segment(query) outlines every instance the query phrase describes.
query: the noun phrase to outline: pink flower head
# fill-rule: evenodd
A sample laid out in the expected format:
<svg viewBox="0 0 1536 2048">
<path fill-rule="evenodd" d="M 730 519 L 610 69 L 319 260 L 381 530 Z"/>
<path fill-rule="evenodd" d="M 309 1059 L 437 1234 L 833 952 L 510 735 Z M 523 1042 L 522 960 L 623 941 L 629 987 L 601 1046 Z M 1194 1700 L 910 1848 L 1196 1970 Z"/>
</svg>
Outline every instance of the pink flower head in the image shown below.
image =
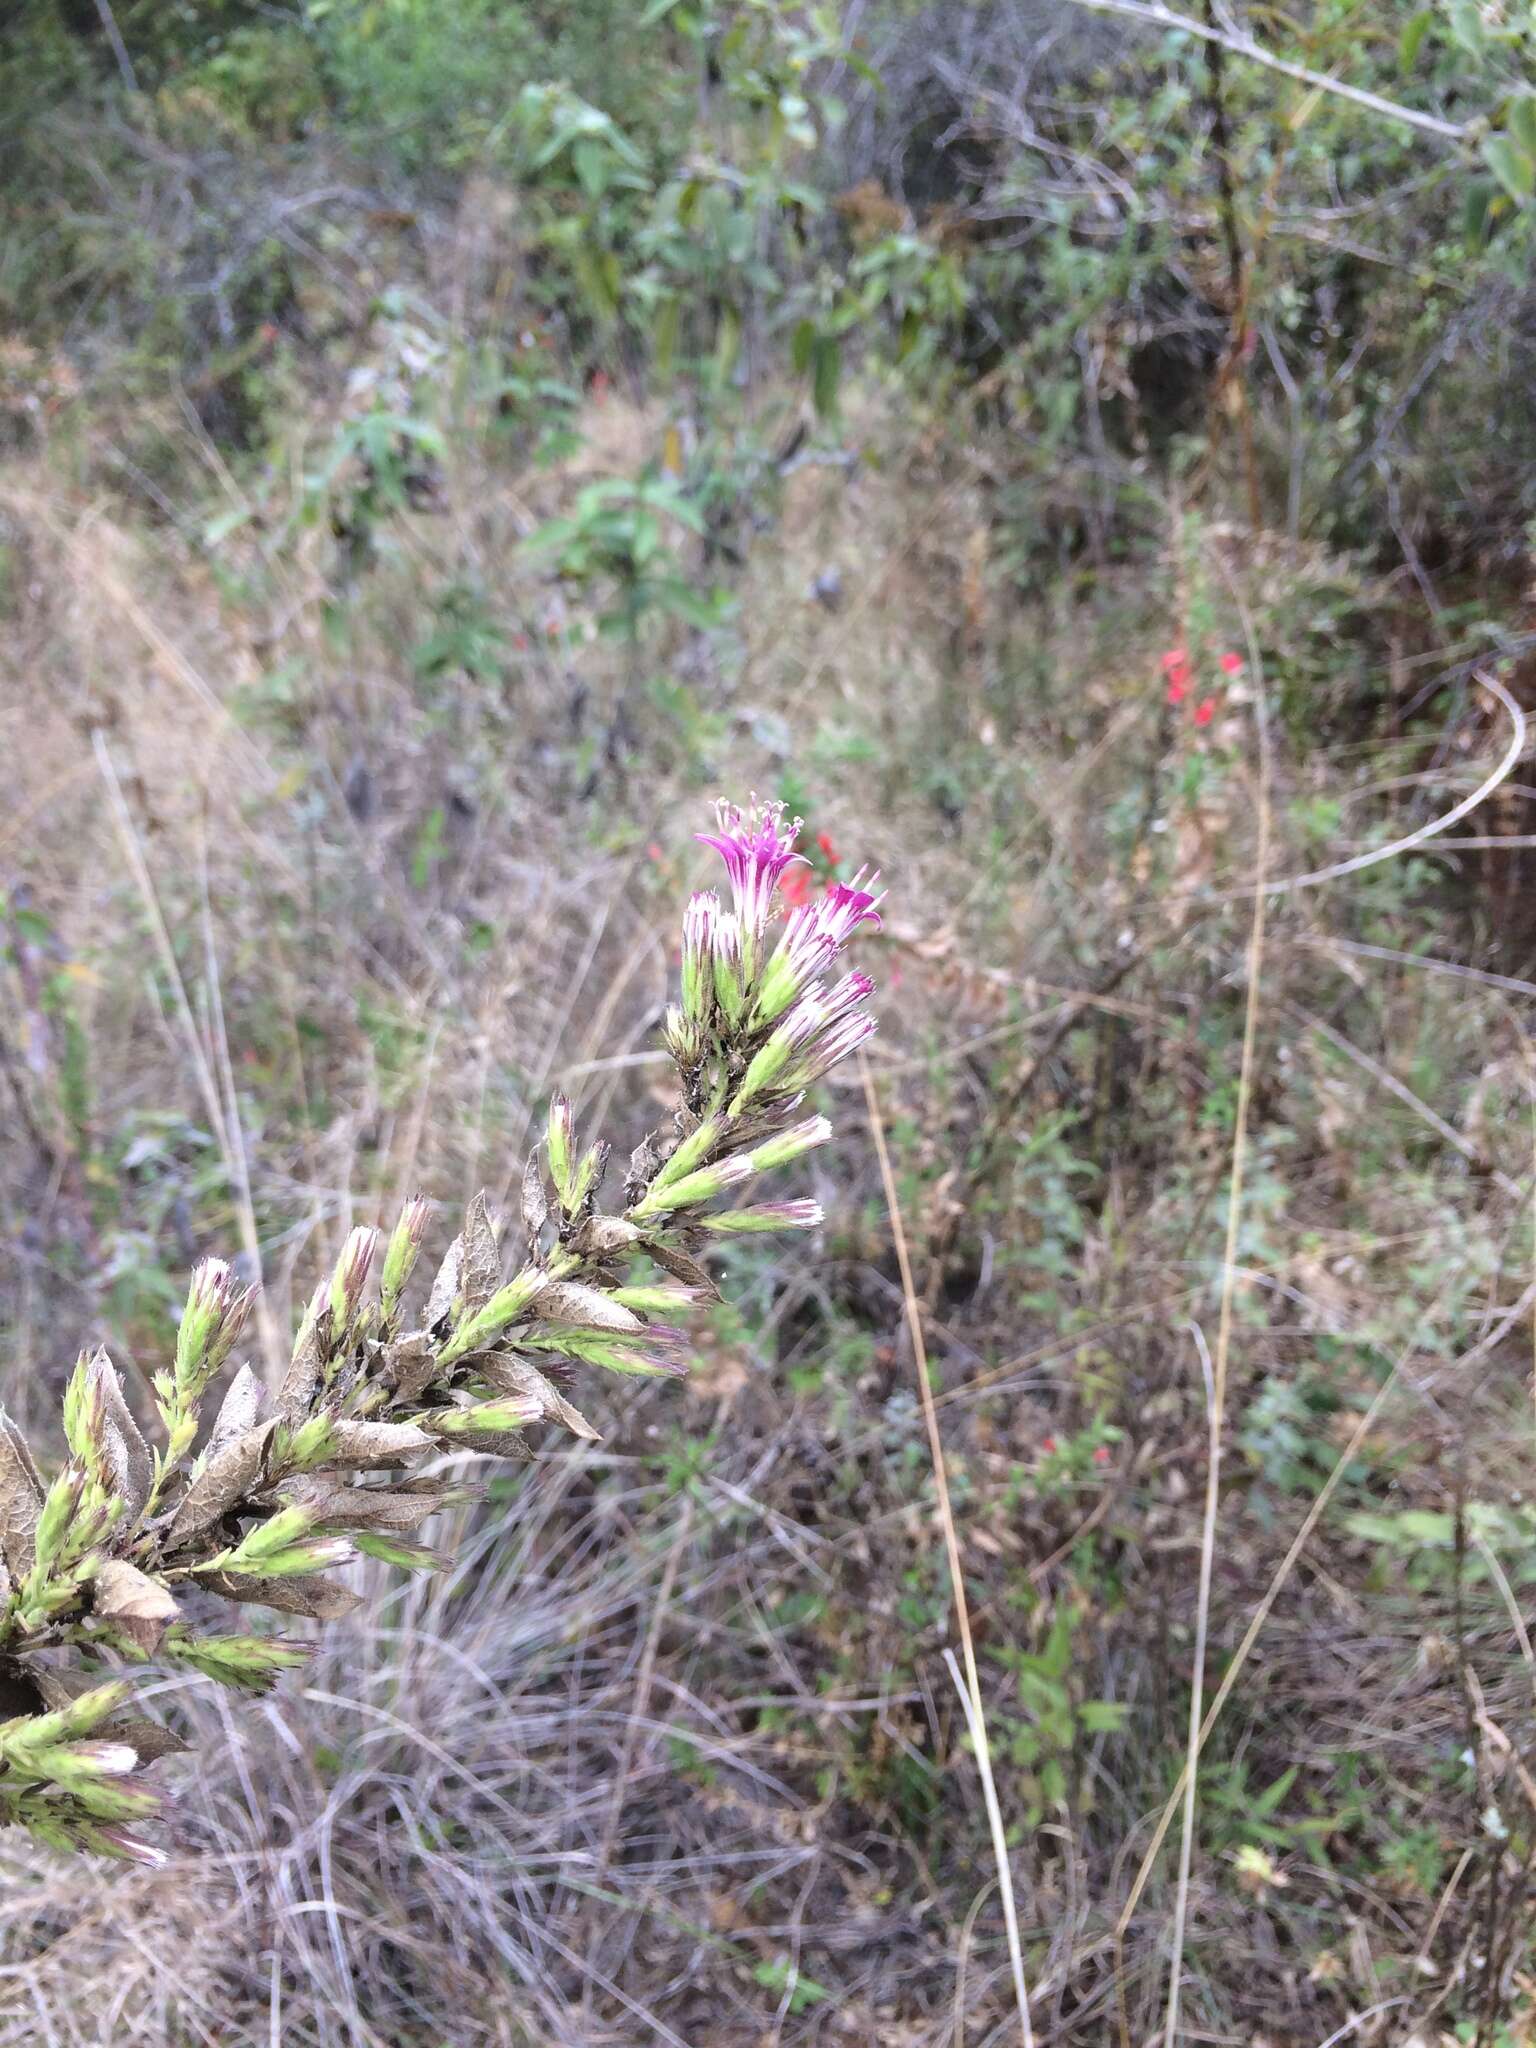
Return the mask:
<svg viewBox="0 0 1536 2048">
<path fill-rule="evenodd" d="M 1234 652 L 1229 651 L 1222 654 L 1219 661 L 1219 665 L 1222 671 L 1229 676 L 1236 676 L 1242 672 L 1244 665 L 1240 656 Z"/>
<path fill-rule="evenodd" d="M 1188 680 L 1189 666 L 1187 651 L 1181 647 L 1167 650 L 1162 657 L 1161 664 L 1164 674 L 1173 682 L 1181 683 Z"/>
<path fill-rule="evenodd" d="M 1196 726 L 1203 728 L 1210 724 L 1214 716 L 1216 708 L 1216 701 L 1214 697 L 1206 697 L 1194 708 L 1193 721 Z"/>
<path fill-rule="evenodd" d="M 1183 701 L 1188 692 L 1188 684 L 1181 680 L 1169 681 L 1166 693 L 1166 700 L 1170 706 L 1177 706 Z"/>
<path fill-rule="evenodd" d="M 807 1053 L 794 1077 L 794 1085 L 799 1089 L 806 1088 L 851 1054 L 873 1034 L 877 1027 L 875 1017 L 866 1011 L 853 1010 L 842 1016 Z"/>
<path fill-rule="evenodd" d="M 874 1017 L 861 1007 L 875 986 L 868 976 L 856 971 L 846 975 L 830 991 L 816 990 L 802 999 L 780 1027 L 799 1057 L 785 1074 L 786 1083 L 798 1091 L 805 1088 L 856 1049 L 876 1028 Z"/>
<path fill-rule="evenodd" d="M 877 907 L 883 899 L 883 892 L 875 894 L 872 885 L 880 880 L 878 873 L 868 874 L 862 867 L 849 883 L 834 881 L 829 884 L 824 901 L 818 913 L 822 935 L 830 940 L 835 948 L 841 948 L 863 922 L 869 922 L 878 930 L 883 925 Z"/>
<path fill-rule="evenodd" d="M 719 832 L 694 835 L 703 843 L 714 848 L 725 861 L 748 947 L 754 947 L 767 923 L 773 892 L 787 868 L 804 858 L 793 851 L 802 821 L 797 818 L 786 826 L 782 802 L 759 806 L 755 800 L 745 810 L 722 799 L 715 805 Z"/>
</svg>

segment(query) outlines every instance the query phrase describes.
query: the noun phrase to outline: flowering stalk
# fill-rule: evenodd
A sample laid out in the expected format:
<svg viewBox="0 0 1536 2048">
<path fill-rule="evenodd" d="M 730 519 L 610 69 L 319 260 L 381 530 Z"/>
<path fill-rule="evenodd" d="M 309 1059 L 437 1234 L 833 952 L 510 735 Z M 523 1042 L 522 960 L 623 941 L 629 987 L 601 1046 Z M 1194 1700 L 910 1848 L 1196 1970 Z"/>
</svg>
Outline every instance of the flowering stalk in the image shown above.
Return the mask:
<svg viewBox="0 0 1536 2048">
<path fill-rule="evenodd" d="M 880 924 L 873 881 L 833 882 L 820 902 L 803 901 L 776 931 L 777 888 L 799 860 L 782 805 L 721 806 L 706 842 L 723 856 L 734 902 L 727 911 L 713 891 L 695 895 L 684 916 L 680 997 L 665 1032 L 679 1069 L 683 1105 L 669 1130 L 652 1133 L 632 1155 L 620 1213 L 598 1208 L 609 1148 L 580 1148 L 572 1104 L 557 1096 L 522 1185 L 522 1250 L 508 1278 L 497 1223 L 477 1196 L 411 1328 L 404 1303 L 431 1214 L 423 1197 L 408 1200 L 387 1241 L 373 1228 L 354 1229 L 304 1312 L 287 1372 L 271 1391 L 242 1363 L 210 1419 L 206 1400 L 247 1325 L 254 1295 L 217 1259 L 196 1268 L 168 1367 L 153 1377 L 162 1442 L 149 1447 L 105 1351 L 79 1361 L 63 1399 L 66 1464 L 46 1485 L 18 1429 L 0 1414 L 0 1685 L 13 1716 L 0 1722 L 0 1823 L 23 1824 L 47 1842 L 153 1863 L 161 1853 L 135 1829 L 159 1804 L 142 1772 L 181 1741 L 169 1728 L 127 1712 L 128 1685 L 89 1676 L 110 1662 L 182 1667 L 243 1691 L 262 1692 L 307 1652 L 279 1636 L 205 1634 L 181 1609 L 188 1589 L 311 1619 L 334 1619 L 360 1597 L 331 1574 L 361 1552 L 415 1570 L 441 1561 L 411 1538 L 435 1511 L 469 1498 L 443 1454 L 517 1455 L 531 1426 L 552 1422 L 581 1439 L 598 1434 L 561 1390 L 577 1366 L 651 1377 L 686 1373 L 686 1336 L 673 1320 L 715 1296 L 701 1257 L 718 1237 L 817 1227 L 823 1211 L 808 1199 L 738 1202 L 755 1182 L 832 1139 L 826 1117 L 799 1113 L 805 1090 L 874 1029 L 866 975 L 824 978 L 863 924 Z"/>
</svg>

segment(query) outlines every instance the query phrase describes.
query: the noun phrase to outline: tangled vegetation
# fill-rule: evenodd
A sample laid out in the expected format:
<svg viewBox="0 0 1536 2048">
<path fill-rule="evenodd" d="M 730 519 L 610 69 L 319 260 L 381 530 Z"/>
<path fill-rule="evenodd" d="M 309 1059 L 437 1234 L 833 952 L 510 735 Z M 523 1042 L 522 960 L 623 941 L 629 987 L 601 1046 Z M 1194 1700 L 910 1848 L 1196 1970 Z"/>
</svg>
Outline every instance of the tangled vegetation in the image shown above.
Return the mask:
<svg viewBox="0 0 1536 2048">
<path fill-rule="evenodd" d="M 1528 16 L 1500 6 L 1311 0 L 1297 11 L 1137 0 L 697 0 L 503 7 L 486 0 L 22 0 L 0 32 L 0 1335 L 3 1809 L 42 1831 L 0 1837 L 0 2044 L 255 2040 L 423 2048 L 1181 2043 L 1516 2048 L 1536 2027 L 1532 1434 L 1532 792 L 1536 123 Z M 738 893 L 716 900 L 691 825 L 721 787 L 774 799 L 715 832 Z M 634 1162 L 606 1212 L 562 1104 Z M 856 1066 L 869 989 L 823 956 L 853 936 L 882 981 L 881 1030 Z M 748 1160 L 801 1185 L 736 1207 Z M 403 1267 L 464 1228 L 436 1289 Z M 586 1426 L 570 1374 L 617 1366 Z M 525 1248 L 504 1278 L 498 1220 L 521 1213 Z M 852 846 L 891 880 L 882 925 Z"/>
</svg>

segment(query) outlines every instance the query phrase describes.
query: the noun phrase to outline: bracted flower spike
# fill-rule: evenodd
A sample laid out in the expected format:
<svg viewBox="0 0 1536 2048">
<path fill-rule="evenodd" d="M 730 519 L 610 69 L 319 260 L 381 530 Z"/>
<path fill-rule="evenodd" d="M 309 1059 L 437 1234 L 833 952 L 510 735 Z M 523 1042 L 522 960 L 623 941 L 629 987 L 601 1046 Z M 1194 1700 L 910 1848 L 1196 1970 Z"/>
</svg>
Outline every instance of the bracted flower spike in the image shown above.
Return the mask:
<svg viewBox="0 0 1536 2048">
<path fill-rule="evenodd" d="M 102 1667 L 158 1664 L 259 1694 L 309 1653 L 282 1635 L 209 1633 L 194 1601 L 205 1594 L 319 1622 L 342 1617 L 361 1597 L 334 1574 L 361 1554 L 416 1570 L 444 1561 L 412 1539 L 434 1512 L 473 1497 L 444 1453 L 527 1457 L 526 1431 L 547 1423 L 584 1439 L 598 1434 L 562 1391 L 578 1367 L 671 1378 L 687 1372 L 686 1336 L 672 1319 L 717 1297 L 702 1258 L 720 1237 L 818 1228 L 823 1209 L 812 1199 L 730 1201 L 833 1138 L 827 1118 L 801 1112 L 805 1089 L 874 1031 L 865 974 L 822 979 L 863 924 L 879 928 L 878 899 L 861 873 L 791 915 L 770 947 L 778 887 L 800 858 L 781 806 L 719 804 L 717 833 L 700 835 L 725 858 L 735 902 L 728 912 L 708 890 L 692 897 L 683 920 L 680 1000 L 666 1021 L 685 1106 L 632 1155 L 620 1211 L 599 1208 L 609 1147 L 580 1144 L 574 1106 L 557 1096 L 522 1180 L 520 1254 L 507 1272 L 501 1219 L 477 1196 L 413 1319 L 404 1306 L 432 1214 L 424 1197 L 408 1200 L 391 1234 L 354 1229 L 303 1313 L 288 1370 L 273 1391 L 242 1363 L 213 1408 L 207 1400 L 248 1325 L 254 1297 L 218 1259 L 196 1268 L 167 1366 L 153 1375 L 160 1443 L 150 1448 L 105 1351 L 80 1359 L 63 1398 L 64 1465 L 46 1482 L 16 1426 L 0 1413 L 0 1703 L 0 1824 L 23 1824 L 44 1842 L 154 1864 L 162 1854 L 141 1832 L 161 1803 L 143 1775 L 156 1758 L 183 1746 L 173 1730 L 128 1709 L 131 1686 Z"/>
</svg>

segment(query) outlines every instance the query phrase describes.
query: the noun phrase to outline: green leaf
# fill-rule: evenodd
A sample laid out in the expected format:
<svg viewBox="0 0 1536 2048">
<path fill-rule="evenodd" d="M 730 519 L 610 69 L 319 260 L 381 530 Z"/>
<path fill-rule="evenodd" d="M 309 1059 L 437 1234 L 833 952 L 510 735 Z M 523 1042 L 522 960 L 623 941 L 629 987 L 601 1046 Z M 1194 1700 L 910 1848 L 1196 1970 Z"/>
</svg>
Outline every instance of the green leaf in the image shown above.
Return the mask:
<svg viewBox="0 0 1536 2048">
<path fill-rule="evenodd" d="M 1486 245 L 1492 232 L 1494 209 L 1503 205 L 1498 186 L 1489 178 L 1473 178 L 1468 181 L 1462 208 L 1462 233 L 1469 247 L 1477 251 Z"/>
<path fill-rule="evenodd" d="M 1413 15 L 1405 26 L 1399 39 L 1398 58 L 1400 71 L 1405 75 L 1412 72 L 1425 36 L 1433 21 L 1433 9 L 1426 8 Z"/>
<path fill-rule="evenodd" d="M 587 197 L 595 201 L 601 198 L 608 184 L 609 158 L 601 144 L 591 138 L 581 138 L 574 143 L 572 149 L 572 162 L 578 181 Z"/>
<path fill-rule="evenodd" d="M 368 1556 L 397 1568 L 414 1571 L 439 1569 L 445 1561 L 439 1554 L 426 1547 L 409 1541 L 394 1534 L 375 1531 L 357 1531 L 352 1539 L 358 1549 Z"/>
<path fill-rule="evenodd" d="M 663 299 L 657 312 L 653 329 L 653 360 L 658 376 L 665 378 L 670 376 L 674 365 L 681 322 L 682 303 L 678 294 L 672 293 Z"/>
<path fill-rule="evenodd" d="M 791 360 L 796 375 L 804 375 L 809 369 L 817 337 L 817 331 L 814 323 L 808 317 L 800 321 L 794 330 L 791 341 Z"/>
<path fill-rule="evenodd" d="M 739 353 L 741 337 L 741 323 L 735 308 L 728 304 L 722 304 L 719 310 L 714 366 L 715 381 L 720 387 L 726 384 L 735 368 Z"/>
<path fill-rule="evenodd" d="M 1299 1765 L 1292 1765 L 1257 1797 L 1252 1808 L 1253 1815 L 1262 1818 L 1274 1812 L 1289 1791 L 1299 1772 Z"/>
<path fill-rule="evenodd" d="M 831 1996 L 831 1992 L 817 1981 L 797 1971 L 784 1958 L 758 1962 L 753 1973 L 755 1983 L 772 1992 L 782 1995 L 788 1989 L 790 2011 L 797 2015 Z"/>
<path fill-rule="evenodd" d="M 1080 1726 L 1089 1734 L 1114 1733 L 1123 1728 L 1129 1716 L 1130 1708 L 1126 1703 L 1098 1700 L 1086 1701 L 1079 1707 L 1077 1716 Z"/>
<path fill-rule="evenodd" d="M 1536 159 L 1506 134 L 1495 134 L 1485 138 L 1481 147 L 1484 159 L 1503 187 L 1518 204 L 1526 204 L 1536 192 Z"/>
<path fill-rule="evenodd" d="M 1453 0 L 1447 11 L 1449 28 L 1453 39 L 1468 56 L 1480 63 L 1487 52 L 1487 34 L 1481 11 L 1475 0 Z"/>
<path fill-rule="evenodd" d="M 1529 156 L 1536 157 L 1536 93 L 1528 93 L 1511 100 L 1505 122 L 1509 132 L 1516 142 Z"/>
<path fill-rule="evenodd" d="M 841 366 L 841 351 L 839 343 L 830 336 L 820 335 L 815 342 L 812 359 L 812 385 L 813 399 L 819 418 L 830 419 L 836 414 Z"/>
</svg>

